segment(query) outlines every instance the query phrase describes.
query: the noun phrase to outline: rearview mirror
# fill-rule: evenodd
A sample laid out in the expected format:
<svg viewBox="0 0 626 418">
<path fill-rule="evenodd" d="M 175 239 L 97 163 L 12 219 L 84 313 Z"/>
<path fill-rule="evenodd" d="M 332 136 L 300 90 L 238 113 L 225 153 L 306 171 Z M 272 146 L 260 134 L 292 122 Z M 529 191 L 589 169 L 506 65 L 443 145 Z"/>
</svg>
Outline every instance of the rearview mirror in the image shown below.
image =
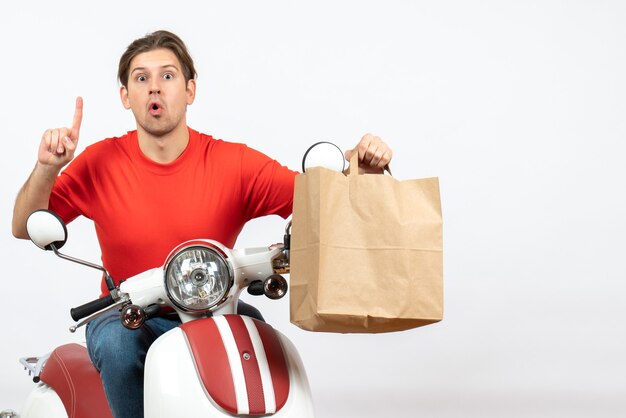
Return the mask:
<svg viewBox="0 0 626 418">
<path fill-rule="evenodd" d="M 313 145 L 304 153 L 302 164 L 302 171 L 305 172 L 308 168 L 317 167 L 323 167 L 334 171 L 341 172 L 345 170 L 345 162 L 344 154 L 338 146 L 329 142 L 319 142 Z"/>
<path fill-rule="evenodd" d="M 67 231 L 65 223 L 58 215 L 51 211 L 42 209 L 34 212 L 28 217 L 26 227 L 30 240 L 41 249 L 48 250 L 52 250 L 53 246 L 58 250 L 67 242 Z"/>
</svg>

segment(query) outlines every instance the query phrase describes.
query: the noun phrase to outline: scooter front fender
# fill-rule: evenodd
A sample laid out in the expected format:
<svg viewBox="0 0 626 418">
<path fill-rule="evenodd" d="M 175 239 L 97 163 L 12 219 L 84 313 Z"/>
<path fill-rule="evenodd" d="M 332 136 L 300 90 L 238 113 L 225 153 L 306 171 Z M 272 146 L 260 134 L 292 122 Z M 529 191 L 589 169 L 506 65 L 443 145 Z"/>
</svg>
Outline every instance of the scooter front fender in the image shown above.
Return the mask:
<svg viewBox="0 0 626 418">
<path fill-rule="evenodd" d="M 146 359 L 144 393 L 145 416 L 150 418 L 161 417 L 183 416 L 191 418 L 247 416 L 252 415 L 307 418 L 314 417 L 309 385 L 301 360 L 295 348 L 288 339 L 268 325 L 248 317 L 236 315 L 223 315 L 189 322 L 163 335 L 155 341 L 149 350 Z M 256 333 L 258 328 L 261 339 Z"/>
</svg>

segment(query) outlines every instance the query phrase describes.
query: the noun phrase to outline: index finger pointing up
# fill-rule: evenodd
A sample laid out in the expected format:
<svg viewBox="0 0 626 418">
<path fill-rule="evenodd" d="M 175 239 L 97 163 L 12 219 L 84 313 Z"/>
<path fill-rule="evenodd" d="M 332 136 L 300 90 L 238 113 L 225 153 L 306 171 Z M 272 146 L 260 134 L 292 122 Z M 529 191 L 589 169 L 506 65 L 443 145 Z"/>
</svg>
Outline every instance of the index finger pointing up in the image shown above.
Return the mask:
<svg viewBox="0 0 626 418">
<path fill-rule="evenodd" d="M 72 133 L 73 139 L 77 139 L 78 137 L 82 121 L 83 107 L 83 100 L 80 96 L 76 98 L 76 104 L 75 111 L 72 123 Z"/>
</svg>

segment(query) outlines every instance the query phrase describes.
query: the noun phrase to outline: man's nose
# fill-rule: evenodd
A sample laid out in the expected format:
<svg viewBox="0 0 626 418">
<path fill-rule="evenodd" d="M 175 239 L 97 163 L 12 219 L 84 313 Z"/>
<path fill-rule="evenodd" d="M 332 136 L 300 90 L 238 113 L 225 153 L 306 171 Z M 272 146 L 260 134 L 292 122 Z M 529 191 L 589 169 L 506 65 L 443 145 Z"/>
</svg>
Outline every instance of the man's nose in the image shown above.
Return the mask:
<svg viewBox="0 0 626 418">
<path fill-rule="evenodd" d="M 153 78 L 150 85 L 150 89 L 149 93 L 152 94 L 160 94 L 160 86 L 158 80 L 155 78 Z"/>
</svg>

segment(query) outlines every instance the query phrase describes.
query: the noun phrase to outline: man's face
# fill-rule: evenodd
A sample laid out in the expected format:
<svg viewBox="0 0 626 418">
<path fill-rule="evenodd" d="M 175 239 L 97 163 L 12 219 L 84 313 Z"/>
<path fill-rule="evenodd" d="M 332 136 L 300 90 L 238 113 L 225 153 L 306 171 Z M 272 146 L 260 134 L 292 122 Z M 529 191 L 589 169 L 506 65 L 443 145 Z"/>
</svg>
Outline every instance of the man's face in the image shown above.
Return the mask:
<svg viewBox="0 0 626 418">
<path fill-rule="evenodd" d="M 142 129 L 152 136 L 161 137 L 171 132 L 176 128 L 182 125 L 186 125 L 186 107 L 193 103 L 195 95 L 195 80 L 185 81 L 180 63 L 176 56 L 169 49 L 158 49 L 142 53 L 133 58 L 130 64 L 129 78 L 126 86 L 121 86 L 120 93 L 123 104 L 126 109 L 131 109 L 138 124 L 138 129 Z"/>
</svg>

